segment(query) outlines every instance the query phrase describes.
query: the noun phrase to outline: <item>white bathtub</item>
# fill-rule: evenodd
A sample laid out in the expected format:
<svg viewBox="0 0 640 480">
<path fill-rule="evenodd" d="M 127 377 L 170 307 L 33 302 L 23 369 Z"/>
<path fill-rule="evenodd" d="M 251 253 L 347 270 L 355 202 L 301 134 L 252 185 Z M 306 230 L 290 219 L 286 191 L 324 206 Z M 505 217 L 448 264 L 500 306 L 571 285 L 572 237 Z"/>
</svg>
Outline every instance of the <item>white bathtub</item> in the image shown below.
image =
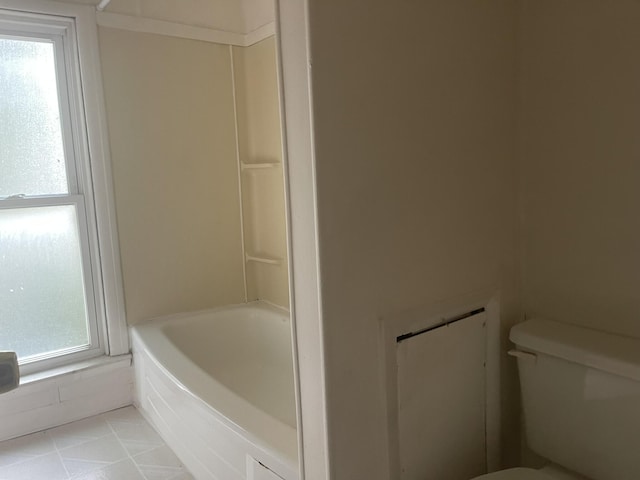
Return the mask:
<svg viewBox="0 0 640 480">
<path fill-rule="evenodd" d="M 272 478 L 273 472 L 285 480 L 298 480 L 297 442 L 291 336 L 289 318 L 285 312 L 259 302 L 155 319 L 131 328 L 136 379 L 136 404 L 197 479 L 240 480 L 255 478 Z"/>
</svg>

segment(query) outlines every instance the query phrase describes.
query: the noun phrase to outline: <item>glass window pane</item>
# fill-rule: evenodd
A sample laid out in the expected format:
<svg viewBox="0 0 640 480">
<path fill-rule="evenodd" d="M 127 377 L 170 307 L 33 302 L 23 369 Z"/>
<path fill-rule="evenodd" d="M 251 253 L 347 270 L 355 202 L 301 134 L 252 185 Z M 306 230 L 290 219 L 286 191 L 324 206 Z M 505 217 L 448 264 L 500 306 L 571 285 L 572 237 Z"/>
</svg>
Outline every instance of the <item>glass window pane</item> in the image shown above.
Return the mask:
<svg viewBox="0 0 640 480">
<path fill-rule="evenodd" d="M 64 349 L 88 345 L 89 337 L 76 211 L 74 206 L 53 206 L 47 207 L 0 210 L 0 350 L 12 350 L 17 352 L 20 359 Z"/>
<path fill-rule="evenodd" d="M 0 197 L 20 194 L 31 195 L 68 193 L 55 68 L 53 43 L 0 38 Z"/>
</svg>

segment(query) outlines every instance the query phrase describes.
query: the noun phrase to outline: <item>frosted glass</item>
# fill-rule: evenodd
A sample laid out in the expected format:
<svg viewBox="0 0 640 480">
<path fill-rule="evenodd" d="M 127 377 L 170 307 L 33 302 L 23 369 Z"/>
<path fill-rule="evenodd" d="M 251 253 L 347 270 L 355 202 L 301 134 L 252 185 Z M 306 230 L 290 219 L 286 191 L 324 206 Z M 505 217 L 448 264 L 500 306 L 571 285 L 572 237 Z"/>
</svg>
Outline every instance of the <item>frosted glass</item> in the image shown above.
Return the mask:
<svg viewBox="0 0 640 480">
<path fill-rule="evenodd" d="M 53 43 L 15 40 L 0 38 L 0 197 L 20 194 L 31 195 L 68 193 L 55 68 Z"/>
<path fill-rule="evenodd" d="M 0 210 L 0 350 L 13 350 L 22 358 L 89 344 L 89 338 L 76 212 L 74 206 L 54 206 L 48 207 Z"/>
</svg>

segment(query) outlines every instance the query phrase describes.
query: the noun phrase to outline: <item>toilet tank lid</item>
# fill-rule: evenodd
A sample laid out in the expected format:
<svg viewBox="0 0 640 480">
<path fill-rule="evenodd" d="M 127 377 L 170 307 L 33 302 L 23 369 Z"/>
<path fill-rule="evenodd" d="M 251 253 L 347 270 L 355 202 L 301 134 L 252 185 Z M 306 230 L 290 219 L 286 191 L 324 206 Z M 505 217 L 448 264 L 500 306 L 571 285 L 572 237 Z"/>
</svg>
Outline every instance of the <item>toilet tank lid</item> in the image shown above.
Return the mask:
<svg viewBox="0 0 640 480">
<path fill-rule="evenodd" d="M 510 336 L 511 341 L 520 347 L 532 351 L 556 357 L 606 372 L 640 381 L 640 339 L 622 336 L 539 318 L 533 318 L 515 326 L 511 329 Z"/>
</svg>

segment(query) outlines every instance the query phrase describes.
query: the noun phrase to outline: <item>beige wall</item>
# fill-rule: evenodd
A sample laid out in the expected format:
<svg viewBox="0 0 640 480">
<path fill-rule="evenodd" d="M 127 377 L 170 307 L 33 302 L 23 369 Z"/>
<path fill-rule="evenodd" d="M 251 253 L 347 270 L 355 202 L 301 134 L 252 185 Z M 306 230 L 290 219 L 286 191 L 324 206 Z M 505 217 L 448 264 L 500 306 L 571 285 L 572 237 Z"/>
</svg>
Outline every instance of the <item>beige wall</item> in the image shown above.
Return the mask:
<svg viewBox="0 0 640 480">
<path fill-rule="evenodd" d="M 439 0 L 394 2 L 374 1 L 309 0 L 312 87 L 323 335 L 332 479 L 388 479 L 384 400 L 385 394 L 379 366 L 381 352 L 377 338 L 379 318 L 483 288 L 501 292 L 502 321 L 505 328 L 518 319 L 517 274 L 517 177 L 515 155 L 516 8 L 513 1 Z M 507 407 L 505 445 L 510 448 L 516 438 Z"/>
<path fill-rule="evenodd" d="M 275 41 L 275 37 L 270 37 L 247 48 L 239 47 L 233 47 L 236 94 L 239 134 L 239 149 L 241 161 L 250 163 L 265 162 L 282 162 L 282 144 L 280 118 L 279 90 L 277 76 Z"/>
<path fill-rule="evenodd" d="M 132 323 L 153 316 L 242 302 L 244 298 L 240 217 L 230 50 L 228 46 L 153 35 L 100 28 L 100 43 L 113 168 L 116 203 L 128 321 Z"/>
<path fill-rule="evenodd" d="M 262 299 L 288 309 L 289 296 L 285 206 L 282 159 L 282 142 L 279 93 L 277 80 L 275 39 L 271 37 L 247 48 L 233 47 L 238 129 L 239 159 L 246 164 L 274 163 L 272 167 L 256 169 L 245 169 L 241 176 L 243 203 L 244 239 L 246 252 L 252 256 L 265 256 L 278 262 L 274 264 L 249 261 L 246 267 L 248 300 Z"/>
<path fill-rule="evenodd" d="M 640 223 L 637 216 L 640 203 L 640 63 L 637 58 L 640 47 L 640 3 L 630 0 L 603 1 L 595 0 L 523 0 L 521 16 L 521 140 L 520 147 L 523 200 L 523 280 L 526 315 L 539 315 L 640 338 Z"/>
</svg>

